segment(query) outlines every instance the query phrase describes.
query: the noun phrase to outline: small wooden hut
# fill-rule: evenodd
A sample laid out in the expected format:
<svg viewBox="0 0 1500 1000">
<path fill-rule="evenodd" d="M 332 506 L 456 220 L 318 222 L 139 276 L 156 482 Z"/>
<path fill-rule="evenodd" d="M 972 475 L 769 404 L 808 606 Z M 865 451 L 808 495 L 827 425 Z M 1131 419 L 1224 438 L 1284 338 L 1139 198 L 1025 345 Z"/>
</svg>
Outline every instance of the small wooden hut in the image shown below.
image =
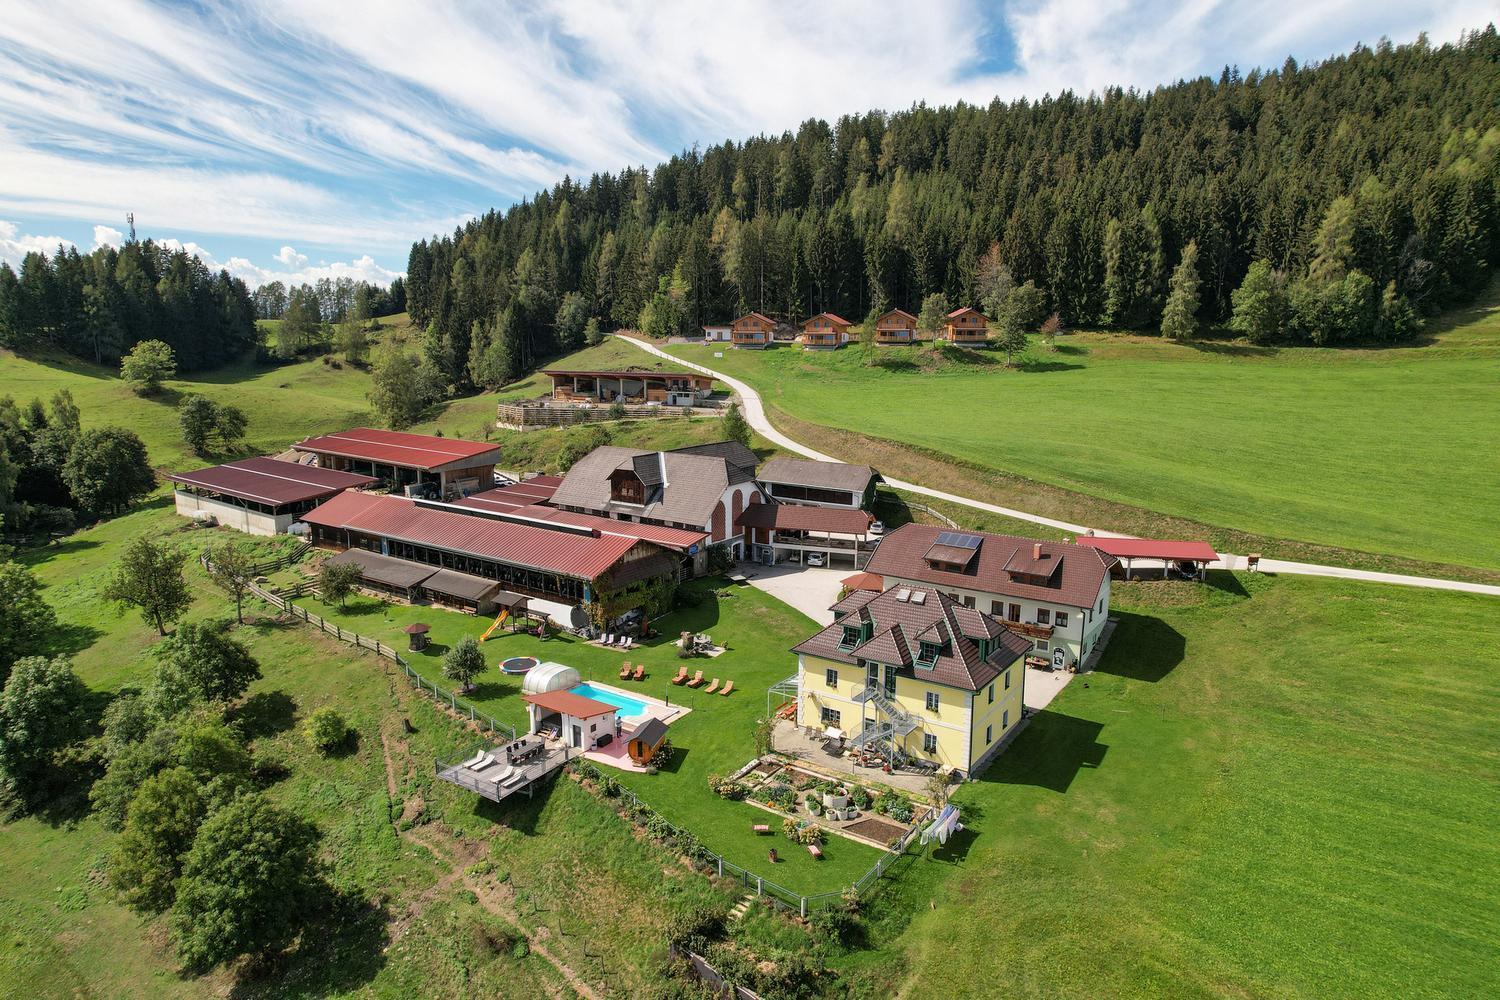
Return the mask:
<svg viewBox="0 0 1500 1000">
<path fill-rule="evenodd" d="M 667 725 L 659 719 L 651 718 L 639 725 L 631 734 L 627 744 L 627 751 L 633 762 L 640 766 L 647 766 L 665 741 L 668 730 Z"/>
</svg>

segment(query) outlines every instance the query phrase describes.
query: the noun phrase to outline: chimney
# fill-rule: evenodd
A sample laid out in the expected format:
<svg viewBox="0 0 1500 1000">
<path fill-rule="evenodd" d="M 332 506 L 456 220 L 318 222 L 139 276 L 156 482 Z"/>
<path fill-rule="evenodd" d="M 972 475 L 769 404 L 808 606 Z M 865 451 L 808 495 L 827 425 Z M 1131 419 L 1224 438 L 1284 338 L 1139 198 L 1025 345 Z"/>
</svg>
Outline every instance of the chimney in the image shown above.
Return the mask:
<svg viewBox="0 0 1500 1000">
<path fill-rule="evenodd" d="M 658 454 L 660 477 L 662 482 L 662 488 L 664 492 L 668 484 L 667 475 L 667 465 L 664 451 L 659 451 Z"/>
<path fill-rule="evenodd" d="M 1042 555 L 1042 546 L 1040 542 L 1034 542 L 1033 546 L 1032 555 L 1033 560 L 1039 561 Z"/>
</svg>

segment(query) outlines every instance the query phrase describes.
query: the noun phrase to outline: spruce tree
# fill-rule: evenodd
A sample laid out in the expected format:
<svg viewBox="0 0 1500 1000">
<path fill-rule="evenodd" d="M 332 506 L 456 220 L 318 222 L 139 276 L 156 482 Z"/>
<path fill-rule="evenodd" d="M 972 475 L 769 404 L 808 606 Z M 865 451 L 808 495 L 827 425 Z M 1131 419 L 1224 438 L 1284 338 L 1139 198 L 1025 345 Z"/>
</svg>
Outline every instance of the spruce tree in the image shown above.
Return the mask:
<svg viewBox="0 0 1500 1000">
<path fill-rule="evenodd" d="M 1168 297 L 1162 316 L 1161 331 L 1163 335 L 1175 340 L 1189 340 L 1197 333 L 1200 283 L 1197 267 L 1198 256 L 1196 242 L 1190 241 L 1185 248 L 1171 278 Z"/>
</svg>

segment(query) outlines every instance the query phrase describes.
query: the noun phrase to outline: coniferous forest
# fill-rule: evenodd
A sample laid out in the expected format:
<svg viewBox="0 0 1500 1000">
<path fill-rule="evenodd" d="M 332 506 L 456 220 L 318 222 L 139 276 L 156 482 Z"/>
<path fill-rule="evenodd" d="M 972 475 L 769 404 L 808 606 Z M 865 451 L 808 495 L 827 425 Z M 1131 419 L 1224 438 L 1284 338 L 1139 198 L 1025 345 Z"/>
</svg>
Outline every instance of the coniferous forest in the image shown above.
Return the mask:
<svg viewBox="0 0 1500 1000">
<path fill-rule="evenodd" d="M 1102 94 L 864 114 L 804 123 L 794 132 L 691 150 L 658 165 L 564 182 L 504 211 L 491 211 L 454 232 L 411 247 L 406 297 L 413 321 L 426 330 L 426 358 L 455 386 L 503 384 L 580 341 L 585 321 L 682 334 L 753 309 L 791 323 L 825 309 L 856 321 L 897 305 L 916 314 L 928 294 L 988 308 L 1028 281 L 1067 325 L 1156 331 L 1175 282 L 1196 280 L 1196 323 L 1231 326 L 1255 341 L 1289 343 L 1382 343 L 1411 338 L 1426 315 L 1473 295 L 1486 281 L 1500 229 L 1500 40 L 1493 25 L 1454 44 L 1363 47 L 1321 63 L 1182 81 L 1147 92 L 1112 89 Z"/>
</svg>

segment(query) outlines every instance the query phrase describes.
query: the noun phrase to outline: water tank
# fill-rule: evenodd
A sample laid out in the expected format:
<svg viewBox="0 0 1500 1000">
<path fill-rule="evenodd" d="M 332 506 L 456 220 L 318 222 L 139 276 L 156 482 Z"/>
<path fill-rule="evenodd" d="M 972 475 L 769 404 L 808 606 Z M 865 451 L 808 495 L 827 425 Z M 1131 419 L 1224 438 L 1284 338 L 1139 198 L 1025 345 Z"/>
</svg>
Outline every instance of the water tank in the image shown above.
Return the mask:
<svg viewBox="0 0 1500 1000">
<path fill-rule="evenodd" d="M 561 690 L 567 690 L 581 683 L 581 677 L 576 669 L 556 662 L 548 661 L 540 664 L 528 671 L 523 681 L 522 693 L 532 695 Z"/>
</svg>

